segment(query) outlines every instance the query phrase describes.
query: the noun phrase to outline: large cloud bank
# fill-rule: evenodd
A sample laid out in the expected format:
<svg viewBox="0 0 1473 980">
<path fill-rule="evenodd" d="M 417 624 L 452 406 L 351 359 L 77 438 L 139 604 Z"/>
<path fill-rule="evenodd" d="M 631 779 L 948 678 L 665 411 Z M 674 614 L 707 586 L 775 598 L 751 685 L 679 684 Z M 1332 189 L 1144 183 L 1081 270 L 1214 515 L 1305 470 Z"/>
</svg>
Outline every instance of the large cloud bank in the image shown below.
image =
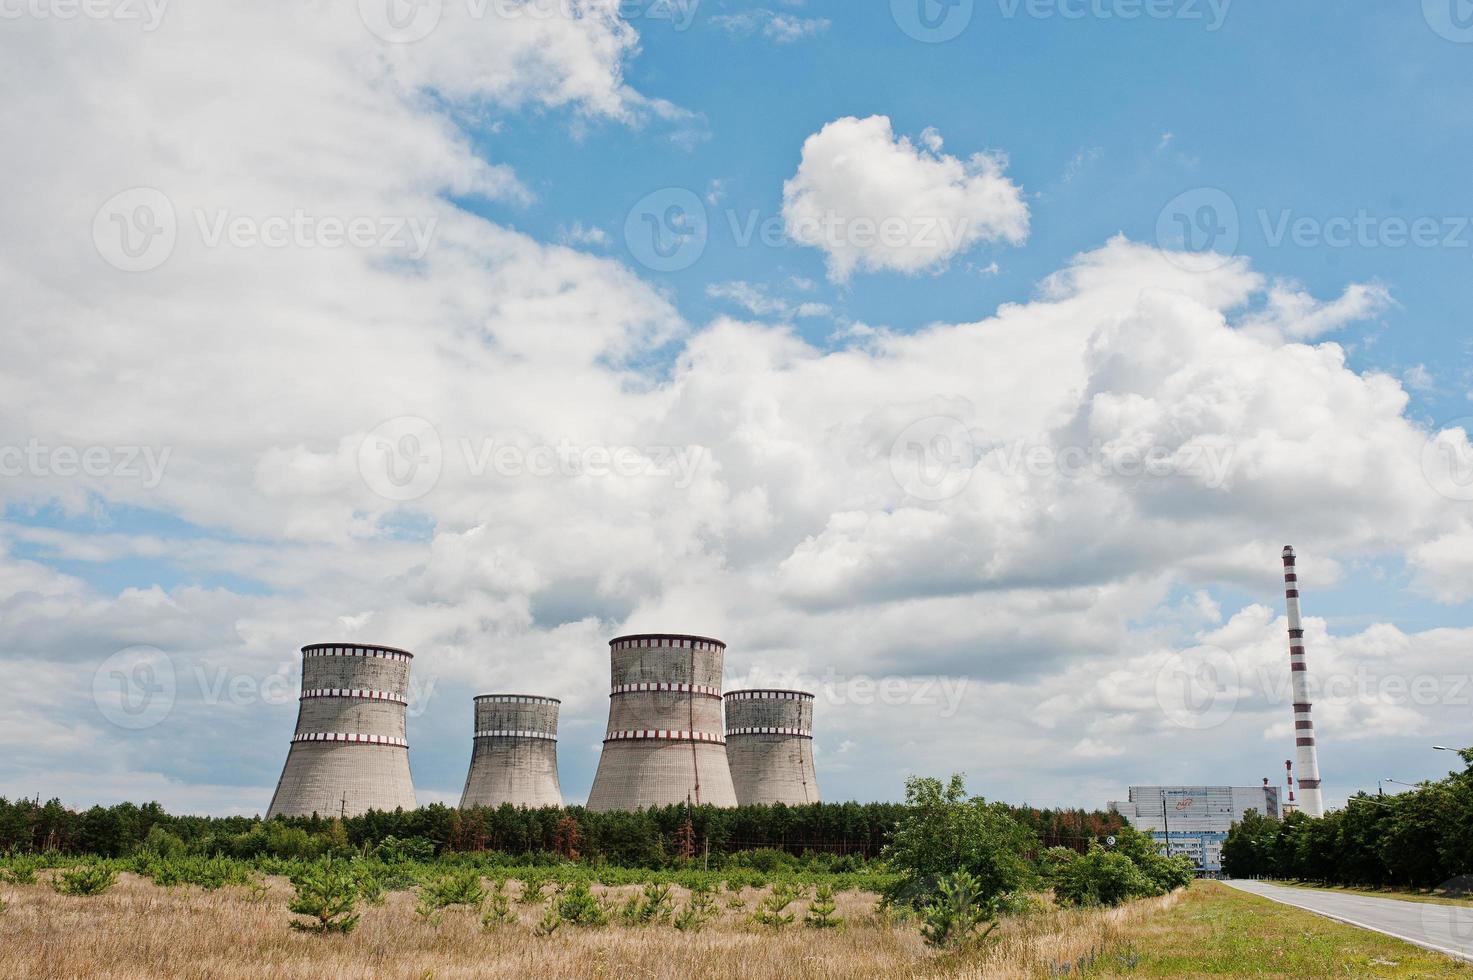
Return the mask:
<svg viewBox="0 0 1473 980">
<path fill-rule="evenodd" d="M 1 113 L 12 191 L 0 199 L 0 282 L 9 316 L 0 400 L 0 444 L 106 450 L 111 462 L 90 476 L 48 451 L 0 486 L 11 514 L 53 504 L 72 516 L 168 515 L 101 533 L 0 523 L 0 637 L 15 686 L 0 729 L 2 791 L 158 798 L 204 809 L 263 808 L 291 726 L 294 649 L 327 638 L 373 640 L 416 650 L 415 773 L 427 799 L 455 793 L 468 755 L 469 695 L 508 687 L 563 696 L 565 788 L 576 798 L 591 775 L 606 705 L 605 640 L 619 630 L 669 629 L 724 636 L 732 679 L 820 685 L 821 760 L 832 796 L 893 796 L 904 771 L 968 769 L 989 794 L 1094 803 L 1119 790 L 1100 765 L 1146 752 L 1168 731 L 1210 760 L 1229 740 L 1278 735 L 1288 707 L 1249 680 L 1213 731 L 1176 726 L 1152 685 L 1182 647 L 1220 649 L 1247 674 L 1280 656 L 1282 623 L 1256 605 L 1225 617 L 1200 590 L 1226 585 L 1276 596 L 1276 549 L 1293 536 L 1312 586 L 1339 574 L 1335 557 L 1402 555 L 1423 589 L 1465 599 L 1470 515 L 1425 478 L 1426 433 L 1406 417 L 1407 395 L 1394 378 L 1352 371 L 1328 330 L 1385 302 L 1373 286 L 1319 300 L 1257 274 L 1246 260 L 1203 263 L 1117 238 L 1077 257 L 1026 301 L 910 335 L 872 334 L 848 346 L 818 349 L 781 326 L 731 320 L 687 325 L 661 293 L 616 261 L 530 239 L 450 202 L 478 198 L 536 206 L 518 174 L 471 149 L 467 121 L 529 105 L 632 127 L 679 112 L 630 91 L 620 74 L 638 39 L 604 4 L 579 20 L 517 21 L 490 32 L 446 22 L 418 45 L 385 45 L 355 18 L 315 4 L 290 13 L 236 3 L 175 10 L 144 46 L 115 24 L 12 23 L 0 41 Z M 789 207 L 842 208 L 825 179 L 842 162 L 863 205 L 969 215 L 979 239 L 1022 240 L 1028 213 L 995 159 L 958 160 L 894 137 L 886 120 L 840 120 L 809 141 Z M 93 704 L 92 672 L 112 652 L 139 643 L 165 650 L 178 672 L 176 706 L 156 727 L 120 732 Z M 178 220 L 171 254 L 148 271 L 124 272 L 93 226 L 103 202 L 138 187 L 160 194 Z M 1321 637 L 1326 671 L 1380 670 L 1415 649 L 1427 673 L 1448 672 L 1466 635 L 1371 628 L 1356 637 Z M 111 563 L 180 570 L 216 584 L 100 589 L 72 572 Z M 1324 712 L 1325 741 L 1409 724 L 1406 715 L 1353 698 Z M 832 271 L 928 269 L 955 253 L 831 249 Z M 371 221 L 364 245 L 334 246 L 321 218 Z M 156 480 L 116 462 L 127 447 L 162 464 Z M 280 246 L 219 229 L 264 230 L 275 216 L 287 221 Z M 888 156 L 893 189 L 870 181 L 870 151 Z M 270 52 L 269 69 L 238 71 L 241 51 Z"/>
</svg>

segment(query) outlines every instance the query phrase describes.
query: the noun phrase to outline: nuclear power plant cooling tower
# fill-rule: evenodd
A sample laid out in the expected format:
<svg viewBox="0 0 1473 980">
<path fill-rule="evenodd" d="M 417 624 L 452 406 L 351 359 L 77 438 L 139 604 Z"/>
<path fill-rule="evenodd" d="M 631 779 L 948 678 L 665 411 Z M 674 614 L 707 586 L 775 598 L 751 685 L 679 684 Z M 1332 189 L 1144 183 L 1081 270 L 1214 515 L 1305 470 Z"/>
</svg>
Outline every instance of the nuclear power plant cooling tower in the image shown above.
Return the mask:
<svg viewBox="0 0 1473 980">
<path fill-rule="evenodd" d="M 812 730 L 814 695 L 805 692 L 782 690 L 741 690 L 725 695 L 727 756 L 737 800 L 740 805 L 781 803 L 791 805 L 820 802 L 813 763 Z"/>
<path fill-rule="evenodd" d="M 1323 815 L 1321 783 L 1317 757 L 1317 750 L 1308 691 L 1308 674 L 1301 613 L 1295 553 L 1292 546 L 1284 546 L 1282 557 L 1285 575 L 1287 616 L 1289 636 L 1291 678 L 1300 792 L 1299 804 L 1303 814 L 1316 818 Z"/>
<path fill-rule="evenodd" d="M 370 810 L 414 809 L 416 805 L 408 758 L 405 721 L 411 653 L 388 647 L 351 644 L 319 644 L 303 647 L 302 689 L 297 725 L 287 759 L 267 816 L 354 816 Z"/>
<path fill-rule="evenodd" d="M 475 698 L 474 718 L 475 726 L 473 754 L 460 806 L 464 808 L 478 806 L 496 807 L 505 804 L 530 808 L 559 807 L 562 803 L 557 765 L 557 729 L 560 703 L 558 699 L 537 696 L 492 694 Z"/>
<path fill-rule="evenodd" d="M 723 739 L 721 687 L 725 644 L 710 638 L 671 634 L 645 634 L 620 637 L 611 641 L 611 690 L 609 720 L 601 758 L 587 805 L 594 811 L 627 810 L 686 803 L 732 807 L 737 803 Z"/>
</svg>

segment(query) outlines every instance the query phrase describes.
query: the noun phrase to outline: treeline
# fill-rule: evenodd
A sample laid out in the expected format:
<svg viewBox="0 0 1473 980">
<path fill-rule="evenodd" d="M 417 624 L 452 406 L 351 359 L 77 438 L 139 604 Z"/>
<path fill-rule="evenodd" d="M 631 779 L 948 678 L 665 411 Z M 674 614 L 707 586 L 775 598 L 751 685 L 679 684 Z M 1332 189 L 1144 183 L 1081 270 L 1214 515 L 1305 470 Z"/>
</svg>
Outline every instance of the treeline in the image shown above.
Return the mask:
<svg viewBox="0 0 1473 980">
<path fill-rule="evenodd" d="M 582 860 L 633 867 L 663 867 L 681 860 L 759 850 L 815 855 L 837 869 L 879 856 L 910 807 L 899 803 L 826 803 L 801 806 L 748 806 L 731 809 L 674 806 L 631 813 L 597 813 L 578 807 L 526 810 L 509 806 L 461 810 L 437 804 L 410 811 L 374 812 L 346 819 L 320 818 L 197 817 L 168 814 L 156 803 L 71 810 L 57 801 L 0 800 L 0 852 L 45 852 L 121 857 L 133 854 L 153 835 L 168 834 L 187 854 L 238 857 L 314 858 L 331 853 L 368 851 L 391 839 L 429 841 L 434 854 L 491 851 L 536 861 Z M 1031 832 L 1039 847 L 1063 846 L 1083 852 L 1092 841 L 1117 831 L 1123 822 L 1117 813 L 1008 807 L 1011 817 Z"/>
<path fill-rule="evenodd" d="M 1473 870 L 1473 748 L 1460 751 L 1465 770 L 1404 793 L 1382 797 L 1362 793 L 1350 799 L 1346 807 L 1314 820 L 1297 812 L 1280 821 L 1251 812 L 1232 828 L 1222 850 L 1223 870 L 1232 877 L 1294 879 L 1330 884 L 1384 887 L 1434 888 Z"/>
</svg>

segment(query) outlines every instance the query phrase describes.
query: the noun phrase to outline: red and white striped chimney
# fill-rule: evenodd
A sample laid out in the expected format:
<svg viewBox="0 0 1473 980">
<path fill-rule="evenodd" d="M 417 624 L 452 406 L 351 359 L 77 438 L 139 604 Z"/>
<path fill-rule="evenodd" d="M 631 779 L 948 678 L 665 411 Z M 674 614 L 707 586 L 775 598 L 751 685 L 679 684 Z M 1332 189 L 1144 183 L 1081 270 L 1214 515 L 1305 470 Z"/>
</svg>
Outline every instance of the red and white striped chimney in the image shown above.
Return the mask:
<svg viewBox="0 0 1473 980">
<path fill-rule="evenodd" d="M 1290 652 L 1291 680 L 1298 766 L 1299 807 L 1309 817 L 1323 816 L 1323 809 L 1317 753 L 1308 689 L 1304 633 L 1301 617 L 1295 552 L 1292 546 L 1285 546 L 1283 553 Z"/>
</svg>

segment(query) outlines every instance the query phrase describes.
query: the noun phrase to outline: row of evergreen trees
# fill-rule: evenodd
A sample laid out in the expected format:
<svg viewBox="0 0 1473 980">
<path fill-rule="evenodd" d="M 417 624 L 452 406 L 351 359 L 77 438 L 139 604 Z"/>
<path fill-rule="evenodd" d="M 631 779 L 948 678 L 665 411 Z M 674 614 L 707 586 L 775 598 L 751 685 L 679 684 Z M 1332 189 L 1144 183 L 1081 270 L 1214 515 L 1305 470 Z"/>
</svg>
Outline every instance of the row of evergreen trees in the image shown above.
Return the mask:
<svg viewBox="0 0 1473 980">
<path fill-rule="evenodd" d="M 1231 830 L 1222 850 L 1224 871 L 1232 877 L 1293 879 L 1354 886 L 1434 888 L 1473 871 L 1473 748 L 1460 751 L 1466 768 L 1439 781 L 1423 783 L 1414 790 L 1391 796 L 1358 794 L 1344 807 L 1315 820 L 1297 812 L 1281 821 L 1251 812 Z"/>
<path fill-rule="evenodd" d="M 0 800 L 0 852 L 49 850 L 114 857 L 133 854 L 155 827 L 181 840 L 190 853 L 242 857 L 314 857 L 331 850 L 374 848 L 388 838 L 432 841 L 436 853 L 494 851 L 518 857 L 572 857 L 633 867 L 661 867 L 695 850 L 698 857 L 764 849 L 862 860 L 878 856 L 909 807 L 900 803 L 828 803 L 799 806 L 747 806 L 730 809 L 673 806 L 632 813 L 597 813 L 578 807 L 529 810 L 510 807 L 461 810 L 437 804 L 411 811 L 373 812 L 344 820 L 315 817 L 264 821 L 256 817 L 206 817 L 170 815 L 156 803 L 71 810 L 58 801 Z M 1064 846 L 1083 852 L 1091 841 L 1114 832 L 1122 825 L 1117 813 L 1009 807 L 1014 818 L 1033 833 L 1041 847 Z"/>
</svg>

